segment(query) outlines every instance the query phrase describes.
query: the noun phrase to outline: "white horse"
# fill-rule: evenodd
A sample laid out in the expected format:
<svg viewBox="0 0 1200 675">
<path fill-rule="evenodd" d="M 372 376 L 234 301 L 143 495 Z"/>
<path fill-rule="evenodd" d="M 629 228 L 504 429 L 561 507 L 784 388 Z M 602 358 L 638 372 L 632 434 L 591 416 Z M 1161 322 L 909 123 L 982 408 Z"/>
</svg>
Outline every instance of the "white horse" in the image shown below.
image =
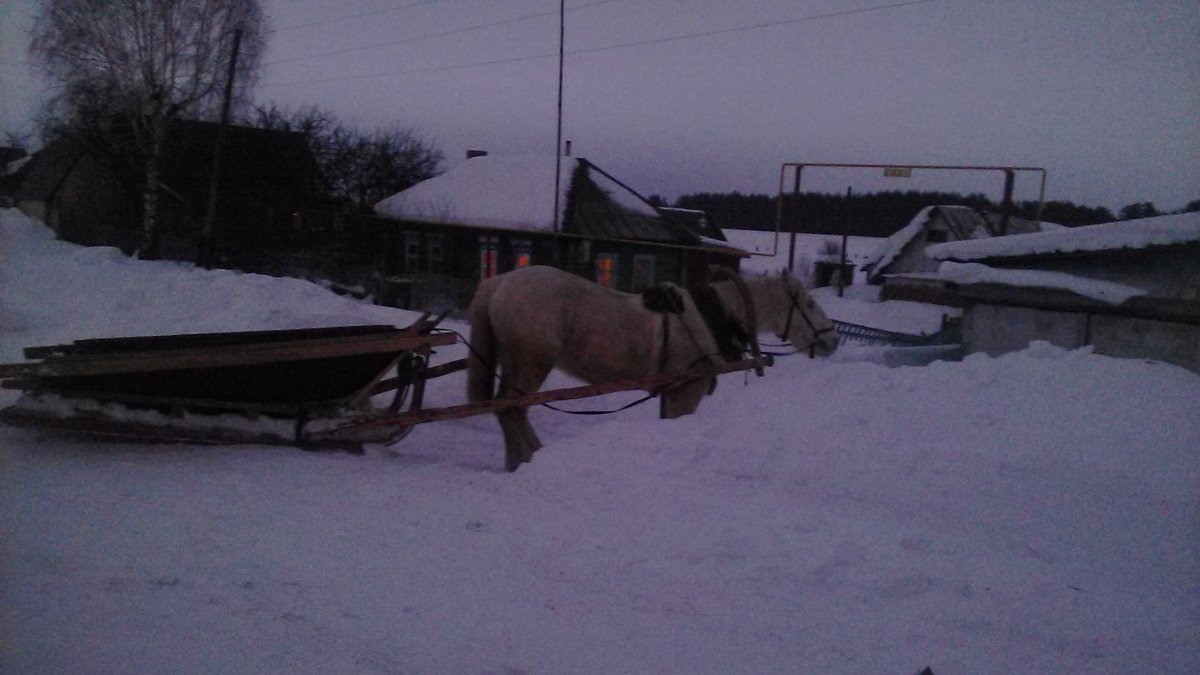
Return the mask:
<svg viewBox="0 0 1200 675">
<path fill-rule="evenodd" d="M 537 391 L 554 367 L 587 382 L 598 383 L 683 370 L 703 363 L 724 364 L 721 349 L 688 291 L 667 284 L 671 310 L 665 313 L 647 310 L 642 295 L 622 293 L 553 267 L 531 266 L 487 279 L 480 284 L 470 309 L 472 350 L 468 364 L 468 399 L 473 402 L 519 396 Z M 735 278 L 711 284 L 725 310 L 752 332 L 755 309 L 764 328 L 825 354 L 837 347 L 832 325 L 793 276 L 747 280 L 746 285 L 754 300 L 743 297 Z M 497 413 L 505 441 L 507 471 L 514 471 L 543 446 L 529 422 L 526 407 L 511 407 Z M 716 375 L 671 386 L 661 391 L 663 418 L 673 418 L 693 413 L 704 396 L 715 388 Z"/>
</svg>

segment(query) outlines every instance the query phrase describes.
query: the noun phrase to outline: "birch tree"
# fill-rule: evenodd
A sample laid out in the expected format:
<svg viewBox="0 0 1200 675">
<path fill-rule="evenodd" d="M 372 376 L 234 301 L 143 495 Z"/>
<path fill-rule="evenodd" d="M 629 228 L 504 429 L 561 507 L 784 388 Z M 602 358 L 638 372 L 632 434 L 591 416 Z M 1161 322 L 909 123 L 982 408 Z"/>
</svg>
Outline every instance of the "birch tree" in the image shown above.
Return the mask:
<svg viewBox="0 0 1200 675">
<path fill-rule="evenodd" d="M 58 100 L 69 115 L 85 115 L 104 125 L 119 119 L 130 129 L 143 165 L 141 256 L 156 257 L 158 243 L 158 206 L 160 162 L 171 122 L 181 117 L 210 118 L 219 107 L 236 32 L 242 32 L 235 82 L 239 98 L 249 92 L 265 43 L 265 21 L 258 0 L 43 0 L 31 37 L 30 53 L 46 75 L 59 86 Z"/>
</svg>

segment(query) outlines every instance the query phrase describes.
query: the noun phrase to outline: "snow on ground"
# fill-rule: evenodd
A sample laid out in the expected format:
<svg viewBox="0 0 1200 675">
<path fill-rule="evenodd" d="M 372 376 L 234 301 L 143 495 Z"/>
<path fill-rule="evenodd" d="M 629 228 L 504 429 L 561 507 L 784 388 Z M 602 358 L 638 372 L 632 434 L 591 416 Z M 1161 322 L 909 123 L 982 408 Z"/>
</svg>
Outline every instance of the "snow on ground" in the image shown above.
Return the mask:
<svg viewBox="0 0 1200 675">
<path fill-rule="evenodd" d="M 889 370 L 846 348 L 828 359 L 784 358 L 762 378 L 727 375 L 697 415 L 661 422 L 650 404 L 615 416 L 569 417 L 538 408 L 531 414 L 547 445 L 531 465 L 504 475 L 500 434 L 489 416 L 422 426 L 391 451 L 376 448 L 363 457 L 246 446 L 209 447 L 104 441 L 0 427 L 0 673 L 266 672 L 309 673 L 712 673 L 751 672 L 934 673 L 1200 672 L 1200 376 L 1162 363 L 1115 359 L 1038 344 L 1021 353 Z M 124 259 L 112 251 L 63 245 L 11 210 L 0 213 L 0 355 L 9 362 L 27 345 L 106 335 L 409 321 L 412 314 L 353 302 L 301 282 Z M 430 387 L 430 406 L 462 402 L 461 380 L 448 376 Z M 611 406 L 632 394 L 573 403 L 577 407 Z M 454 346 L 436 358 L 456 358 L 464 349 Z"/>
<path fill-rule="evenodd" d="M 775 231 L 763 231 L 724 229 L 724 233 L 730 243 L 746 251 L 758 254 L 742 262 L 742 270 L 750 272 L 771 272 L 787 268 L 790 249 L 790 232 L 779 233 L 777 246 Z M 811 273 L 813 263 L 821 258 L 822 248 L 828 246 L 840 246 L 842 237 L 835 235 L 797 233 L 795 271 L 804 279 Z M 875 237 L 850 236 L 847 245 L 847 261 L 857 266 L 855 273 L 856 279 L 862 280 L 861 265 L 872 259 L 884 239 Z"/>
<path fill-rule="evenodd" d="M 813 289 L 812 296 L 831 319 L 868 327 L 915 336 L 928 336 L 939 332 L 948 319 L 961 317 L 963 311 L 959 308 L 907 301 L 891 300 L 880 302 L 879 297 L 880 286 L 857 285 L 845 288 L 843 297 L 838 297 L 836 288 L 828 287 Z"/>
</svg>

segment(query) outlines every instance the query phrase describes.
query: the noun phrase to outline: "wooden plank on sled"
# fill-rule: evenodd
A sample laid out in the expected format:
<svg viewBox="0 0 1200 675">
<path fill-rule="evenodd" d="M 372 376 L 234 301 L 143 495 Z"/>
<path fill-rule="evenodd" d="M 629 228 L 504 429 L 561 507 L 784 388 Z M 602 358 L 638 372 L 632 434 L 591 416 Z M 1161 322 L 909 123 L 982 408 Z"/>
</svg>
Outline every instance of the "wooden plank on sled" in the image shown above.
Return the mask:
<svg viewBox="0 0 1200 675">
<path fill-rule="evenodd" d="M 516 397 L 399 413 L 373 416 L 325 432 L 308 434 L 315 440 L 374 426 L 405 427 L 418 424 L 462 418 L 496 412 L 509 408 L 532 406 L 550 402 L 591 397 L 624 391 L 649 390 L 685 381 L 700 379 L 726 373 L 739 372 L 773 365 L 772 357 L 763 355 L 762 359 L 750 359 L 726 363 L 719 366 L 697 367 L 691 369 L 641 378 L 634 378 L 584 386 L 538 392 Z"/>
<path fill-rule="evenodd" d="M 249 365 L 277 362 L 335 358 L 362 354 L 413 351 L 452 344 L 458 339 L 451 333 L 416 334 L 409 331 L 398 331 L 390 333 L 304 340 L 230 345 L 197 348 L 111 353 L 78 353 L 48 356 L 44 361 L 36 363 L 0 364 L 0 378 L 85 376 L 125 373 L 138 373 Z"/>
</svg>

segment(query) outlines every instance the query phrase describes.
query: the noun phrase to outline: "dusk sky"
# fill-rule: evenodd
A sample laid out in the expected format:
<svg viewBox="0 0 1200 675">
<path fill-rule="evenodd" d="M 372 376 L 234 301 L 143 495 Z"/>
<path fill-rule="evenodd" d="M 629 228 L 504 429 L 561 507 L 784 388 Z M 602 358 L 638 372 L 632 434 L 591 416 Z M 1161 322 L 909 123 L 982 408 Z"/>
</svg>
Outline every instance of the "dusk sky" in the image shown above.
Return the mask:
<svg viewBox="0 0 1200 675">
<path fill-rule="evenodd" d="M 1166 211 L 1200 198 L 1200 3 L 1195 0 L 928 0 L 911 2 L 879 0 L 567 0 L 563 138 L 573 140 L 573 154 L 590 159 L 643 194 L 657 193 L 671 199 L 688 192 L 776 192 L 782 162 L 1021 165 L 1048 169 L 1047 198 L 1117 209 L 1134 201 L 1151 201 Z M 445 153 L 450 168 L 472 147 L 499 153 L 552 153 L 555 145 L 559 21 L 557 0 L 371 0 L 323 1 L 271 0 L 264 4 L 271 28 L 255 99 L 292 109 L 315 104 L 364 129 L 392 125 L 410 128 Z M 27 38 L 37 1 L 0 0 L 0 131 L 32 128 L 29 120 L 48 87 L 27 65 Z M 806 190 L 938 189 L 985 192 L 998 199 L 1003 182 L 1001 174 L 963 175 L 917 171 L 912 178 L 883 178 L 878 170 L 809 170 L 804 173 Z M 1036 176 L 1018 176 L 1017 199 L 1037 198 Z"/>
</svg>

